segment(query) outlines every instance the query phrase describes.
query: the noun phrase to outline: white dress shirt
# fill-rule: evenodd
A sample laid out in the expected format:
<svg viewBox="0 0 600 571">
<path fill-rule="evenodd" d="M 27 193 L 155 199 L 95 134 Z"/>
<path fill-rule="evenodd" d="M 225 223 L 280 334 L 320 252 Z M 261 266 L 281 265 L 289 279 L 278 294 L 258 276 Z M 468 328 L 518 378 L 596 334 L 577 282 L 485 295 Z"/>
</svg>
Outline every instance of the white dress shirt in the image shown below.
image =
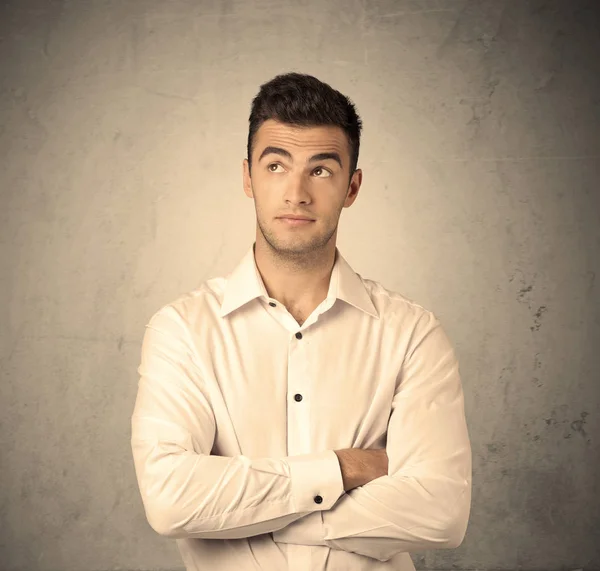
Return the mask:
<svg viewBox="0 0 600 571">
<path fill-rule="evenodd" d="M 470 515 L 472 459 L 457 357 L 435 314 L 418 304 L 354 272 L 337 249 L 327 297 L 300 326 L 286 308 L 267 294 L 251 248 L 230 275 L 211 279 L 158 310 L 147 323 L 142 344 L 138 391 L 132 418 L 131 443 L 136 475 L 147 520 L 156 533 L 175 539 L 187 571 L 415 571 L 410 552 L 457 547 L 462 543 Z M 385 448 L 389 459 L 388 474 L 345 493 L 336 450 L 347 448 Z"/>
</svg>

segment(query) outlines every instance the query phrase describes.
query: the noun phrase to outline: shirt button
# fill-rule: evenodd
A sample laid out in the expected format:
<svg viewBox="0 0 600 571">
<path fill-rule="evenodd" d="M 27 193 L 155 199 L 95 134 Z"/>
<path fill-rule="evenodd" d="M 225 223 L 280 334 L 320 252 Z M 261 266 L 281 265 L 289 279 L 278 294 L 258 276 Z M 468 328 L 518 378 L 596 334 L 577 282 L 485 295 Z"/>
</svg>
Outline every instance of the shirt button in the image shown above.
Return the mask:
<svg viewBox="0 0 600 571">
<path fill-rule="evenodd" d="M 296 394 L 294 397 L 297 402 L 303 401 L 302 400 L 303 398 L 301 394 Z"/>
<path fill-rule="evenodd" d="M 269 305 L 273 307 L 276 307 L 276 304 L 273 302 L 269 302 Z"/>
<path fill-rule="evenodd" d="M 316 495 L 314 499 L 315 503 L 320 504 L 323 502 L 323 498 L 319 495 Z"/>
<path fill-rule="evenodd" d="M 301 332 L 297 332 L 295 335 L 297 339 L 302 339 L 302 334 Z"/>
</svg>

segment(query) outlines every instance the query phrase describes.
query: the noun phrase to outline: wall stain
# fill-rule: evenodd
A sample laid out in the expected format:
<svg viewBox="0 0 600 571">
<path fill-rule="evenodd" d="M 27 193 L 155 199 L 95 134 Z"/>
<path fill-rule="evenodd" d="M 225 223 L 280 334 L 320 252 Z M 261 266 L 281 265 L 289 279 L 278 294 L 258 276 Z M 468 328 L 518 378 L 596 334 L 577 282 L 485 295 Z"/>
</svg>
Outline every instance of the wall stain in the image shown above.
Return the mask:
<svg viewBox="0 0 600 571">
<path fill-rule="evenodd" d="M 514 365 L 510 365 L 506 367 L 503 367 L 498 378 L 498 382 L 505 381 L 503 393 L 503 402 L 506 408 L 508 390 L 512 376 L 514 372 Z M 511 374 L 505 378 L 505 374 L 507 371 Z"/>
<path fill-rule="evenodd" d="M 531 303 L 530 295 L 534 288 L 533 284 L 527 285 L 521 277 L 521 287 L 517 293 L 517 302 L 526 304 L 531 311 L 532 309 L 532 301 Z M 530 326 L 530 331 L 538 331 L 541 326 L 541 316 L 549 309 L 544 305 L 540 305 L 533 315 L 534 319 L 534 325 Z M 509 283 L 513 281 L 517 272 L 521 273 L 520 270 L 516 270 L 509 279 Z"/>
<path fill-rule="evenodd" d="M 519 290 L 518 294 L 517 299 L 520 303 L 527 300 L 524 300 L 525 295 L 533 290 L 533 286 L 529 285 Z"/>
<path fill-rule="evenodd" d="M 580 433 L 583 437 L 587 439 L 587 434 L 584 429 L 583 426 L 586 422 L 585 418 L 590 414 L 585 411 L 580 413 L 581 419 L 573 421 L 570 425 L 573 431 Z"/>
<path fill-rule="evenodd" d="M 532 439 L 534 441 L 536 441 L 540 439 L 540 436 L 538 435 L 534 435 Z M 530 436 L 531 435 L 531 431 L 527 431 L 526 434 L 526 436 Z M 528 426 L 527 422 L 524 426 L 526 428 Z"/>
<path fill-rule="evenodd" d="M 534 358 L 534 372 L 538 369 L 540 369 L 542 364 L 539 358 L 540 352 L 536 352 Z M 536 386 L 536 387 L 540 388 L 543 384 L 537 376 L 532 376 L 532 380 Z"/>
<path fill-rule="evenodd" d="M 506 447 L 506 443 L 499 441 L 495 441 L 497 442 L 492 442 L 487 444 L 486 446 L 488 451 L 492 454 L 494 454 L 502 452 Z"/>
<path fill-rule="evenodd" d="M 548 427 L 561 425 L 566 428 L 565 432 L 563 435 L 563 439 L 571 439 L 574 433 L 580 433 L 584 439 L 586 444 L 591 444 L 591 439 L 583 427 L 586 422 L 586 417 L 590 414 L 584 410 L 580 414 L 581 418 L 571 421 L 567 419 L 559 420 L 556 417 L 556 412 L 553 408 L 551 412 L 550 418 L 543 418 L 543 419 Z M 562 412 L 566 412 L 566 405 L 561 405 Z M 569 427 L 573 432 L 568 431 Z M 568 424 L 568 428 L 564 426 Z"/>
<path fill-rule="evenodd" d="M 530 329 L 532 331 L 538 331 L 541 325 L 541 317 L 543 313 L 547 311 L 547 307 L 545 306 L 540 306 L 534 315 L 535 320 L 534 321 L 534 326 L 531 326 Z"/>
</svg>

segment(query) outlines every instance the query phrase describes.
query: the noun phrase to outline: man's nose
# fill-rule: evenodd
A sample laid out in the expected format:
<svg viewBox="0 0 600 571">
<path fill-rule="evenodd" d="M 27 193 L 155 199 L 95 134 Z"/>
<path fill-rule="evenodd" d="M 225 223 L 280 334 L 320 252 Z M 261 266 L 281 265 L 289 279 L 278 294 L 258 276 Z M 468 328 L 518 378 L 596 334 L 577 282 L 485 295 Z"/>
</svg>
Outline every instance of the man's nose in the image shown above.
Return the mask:
<svg viewBox="0 0 600 571">
<path fill-rule="evenodd" d="M 310 201 L 309 186 L 309 182 L 304 174 L 298 174 L 294 175 L 290 175 L 286 185 L 285 198 L 294 203 L 306 202 Z"/>
</svg>

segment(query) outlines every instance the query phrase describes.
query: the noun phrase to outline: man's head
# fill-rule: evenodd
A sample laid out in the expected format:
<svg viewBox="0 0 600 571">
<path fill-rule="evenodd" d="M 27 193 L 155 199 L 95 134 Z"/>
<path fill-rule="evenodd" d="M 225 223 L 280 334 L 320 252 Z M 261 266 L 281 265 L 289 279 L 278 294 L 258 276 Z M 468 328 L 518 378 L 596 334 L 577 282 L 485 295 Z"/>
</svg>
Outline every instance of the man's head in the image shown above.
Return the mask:
<svg viewBox="0 0 600 571">
<path fill-rule="evenodd" d="M 281 75 L 262 85 L 252 104 L 247 150 L 249 159 L 244 160 L 244 190 L 247 196 L 254 198 L 257 217 L 257 241 L 265 241 L 274 251 L 287 257 L 302 257 L 307 254 L 334 250 L 338 223 L 342 208 L 350 206 L 356 198 L 362 179 L 362 172 L 357 167 L 362 124 L 351 101 L 345 96 L 312 76 L 295 73 Z M 279 218 L 289 214 L 308 216 L 314 222 L 294 227 Z"/>
</svg>

